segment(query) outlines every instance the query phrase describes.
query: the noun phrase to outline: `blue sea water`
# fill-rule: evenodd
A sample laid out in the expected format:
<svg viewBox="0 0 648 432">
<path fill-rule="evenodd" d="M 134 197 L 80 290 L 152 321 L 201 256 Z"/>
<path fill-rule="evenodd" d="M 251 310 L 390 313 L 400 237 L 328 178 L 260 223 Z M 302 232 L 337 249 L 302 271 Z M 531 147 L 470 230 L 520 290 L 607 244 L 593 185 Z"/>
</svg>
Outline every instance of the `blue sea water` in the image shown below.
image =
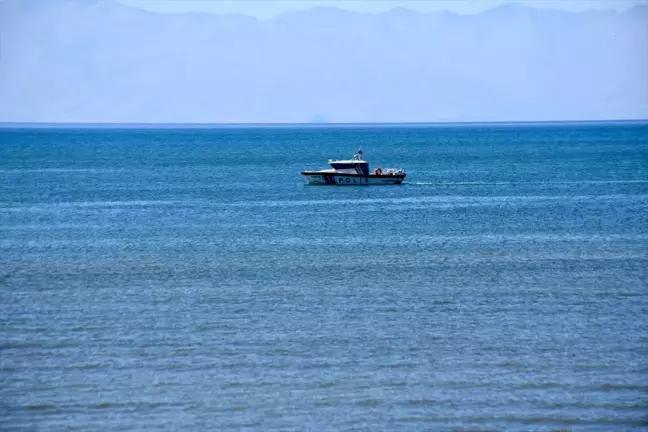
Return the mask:
<svg viewBox="0 0 648 432">
<path fill-rule="evenodd" d="M 648 124 L 609 124 L 306 126 L 183 128 L 5 128 L 0 130 L 0 380 L 0 429 L 32 431 L 84 430 L 460 430 L 648 430 Z M 361 145 L 372 166 L 406 168 L 406 185 L 383 187 L 306 186 L 299 174 L 303 169 L 326 168 L 328 159 L 350 157 Z"/>
</svg>

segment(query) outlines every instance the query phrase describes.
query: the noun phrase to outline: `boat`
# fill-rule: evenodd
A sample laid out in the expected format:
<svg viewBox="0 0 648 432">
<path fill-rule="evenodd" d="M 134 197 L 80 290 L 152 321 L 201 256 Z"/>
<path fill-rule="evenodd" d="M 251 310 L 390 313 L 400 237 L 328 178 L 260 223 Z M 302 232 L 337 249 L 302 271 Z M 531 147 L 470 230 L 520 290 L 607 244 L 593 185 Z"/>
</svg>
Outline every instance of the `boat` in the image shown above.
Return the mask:
<svg viewBox="0 0 648 432">
<path fill-rule="evenodd" d="M 383 169 L 379 167 L 370 172 L 369 164 L 364 158 L 363 149 L 359 149 L 357 153 L 350 159 L 346 160 L 329 160 L 329 164 L 332 168 L 320 170 L 309 170 L 301 172 L 308 184 L 316 185 L 398 185 L 402 183 L 406 176 L 405 172 L 402 168 L 398 169 L 392 168 Z"/>
</svg>

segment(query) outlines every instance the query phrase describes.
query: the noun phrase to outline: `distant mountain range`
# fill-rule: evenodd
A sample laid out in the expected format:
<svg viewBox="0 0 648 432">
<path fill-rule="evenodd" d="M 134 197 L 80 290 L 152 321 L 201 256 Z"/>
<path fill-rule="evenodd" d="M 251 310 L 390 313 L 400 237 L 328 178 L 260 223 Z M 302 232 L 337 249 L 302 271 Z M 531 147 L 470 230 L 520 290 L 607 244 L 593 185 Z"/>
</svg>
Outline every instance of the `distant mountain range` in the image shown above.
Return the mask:
<svg viewBox="0 0 648 432">
<path fill-rule="evenodd" d="M 423 14 L 400 8 L 381 14 L 364 14 L 331 8 L 285 13 L 267 22 L 243 15 L 159 14 L 132 8 L 111 0 L 0 0 L 0 122 L 169 122 L 173 123 L 258 122 L 383 122 L 583 120 L 648 118 L 648 6 L 638 6 L 623 12 L 605 11 L 572 12 L 506 5 L 474 15 L 459 15 L 446 12 Z"/>
</svg>

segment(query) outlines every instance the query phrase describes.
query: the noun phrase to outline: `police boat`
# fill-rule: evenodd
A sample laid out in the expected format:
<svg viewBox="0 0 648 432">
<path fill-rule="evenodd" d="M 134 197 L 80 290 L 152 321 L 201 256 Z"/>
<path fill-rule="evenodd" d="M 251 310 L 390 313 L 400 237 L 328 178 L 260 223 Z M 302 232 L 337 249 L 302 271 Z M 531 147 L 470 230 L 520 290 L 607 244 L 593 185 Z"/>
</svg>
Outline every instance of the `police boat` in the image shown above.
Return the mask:
<svg viewBox="0 0 648 432">
<path fill-rule="evenodd" d="M 308 170 L 301 173 L 309 184 L 314 185 L 398 185 L 402 183 L 406 176 L 405 172 L 402 168 L 398 169 L 392 168 L 383 169 L 379 167 L 370 172 L 369 163 L 364 160 L 362 148 L 350 160 L 329 160 L 330 169 L 312 171 Z"/>
</svg>

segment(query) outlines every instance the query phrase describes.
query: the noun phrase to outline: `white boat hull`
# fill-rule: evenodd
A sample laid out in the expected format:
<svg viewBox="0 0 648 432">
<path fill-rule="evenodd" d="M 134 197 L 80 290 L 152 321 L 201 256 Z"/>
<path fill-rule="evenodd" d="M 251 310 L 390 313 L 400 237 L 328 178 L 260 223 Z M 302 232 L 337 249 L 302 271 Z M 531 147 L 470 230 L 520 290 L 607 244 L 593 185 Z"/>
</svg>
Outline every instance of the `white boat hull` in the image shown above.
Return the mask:
<svg viewBox="0 0 648 432">
<path fill-rule="evenodd" d="M 302 174 L 310 185 L 335 185 L 354 186 L 377 185 L 397 185 L 402 183 L 405 178 L 405 174 L 387 175 L 371 175 L 349 174 L 344 174 L 325 172 L 303 172 Z"/>
</svg>

